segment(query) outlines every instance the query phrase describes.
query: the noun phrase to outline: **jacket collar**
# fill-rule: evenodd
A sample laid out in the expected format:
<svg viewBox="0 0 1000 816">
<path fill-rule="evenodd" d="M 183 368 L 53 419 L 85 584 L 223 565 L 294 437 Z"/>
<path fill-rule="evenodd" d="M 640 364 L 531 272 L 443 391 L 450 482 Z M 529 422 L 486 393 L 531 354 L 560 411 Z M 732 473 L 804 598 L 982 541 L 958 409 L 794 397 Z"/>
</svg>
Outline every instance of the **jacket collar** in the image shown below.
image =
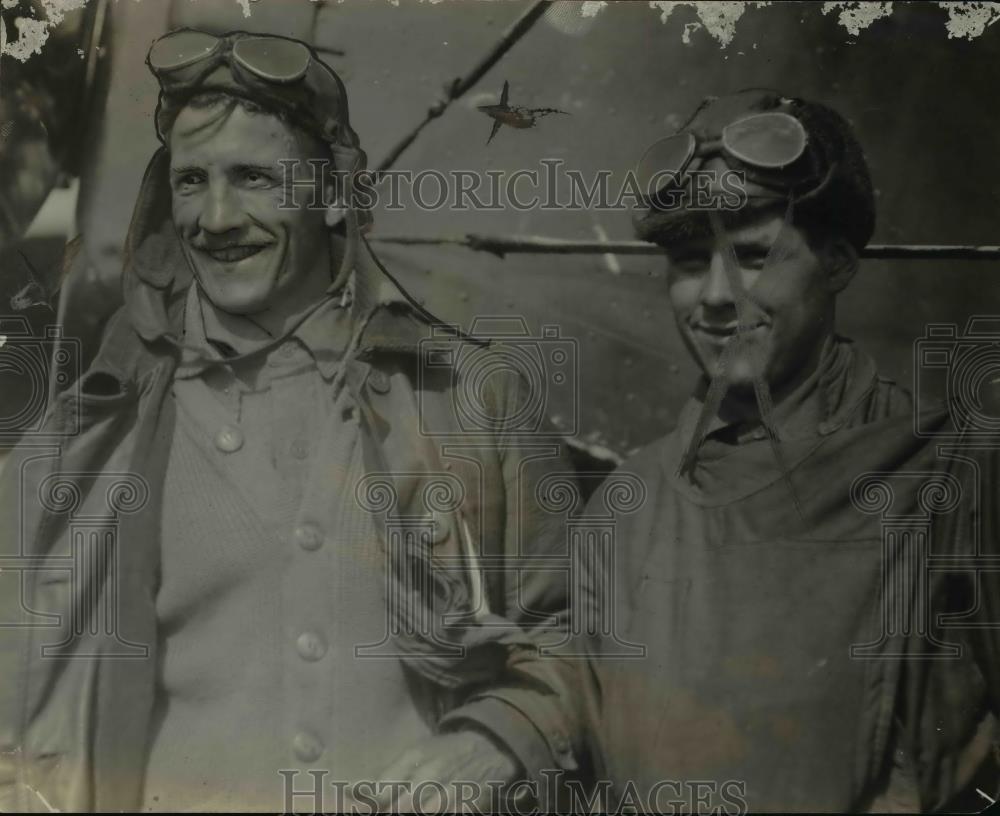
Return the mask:
<svg viewBox="0 0 1000 816">
<path fill-rule="evenodd" d="M 262 363 L 264 353 L 293 337 L 305 346 L 323 376 L 329 380 L 334 376 L 350 340 L 351 326 L 347 311 L 349 287 L 339 295 L 331 293 L 312 308 L 307 316 L 285 336 L 275 338 L 254 323 L 221 311 L 212 304 L 196 284 L 192 284 L 185 299 L 183 337 L 183 345 L 176 376 L 183 378 L 198 376 L 207 369 L 229 364 L 234 356 L 255 355 L 257 365 Z M 227 346 L 232 351 L 223 354 Z"/>
<path fill-rule="evenodd" d="M 825 344 L 817 369 L 791 393 L 775 406 L 772 420 L 782 442 L 828 435 L 847 423 L 859 403 L 871 392 L 878 371 L 872 359 L 858 350 L 850 339 L 834 336 Z M 737 445 L 767 439 L 766 431 L 759 420 L 742 423 L 728 423 L 716 415 L 709 422 L 704 442 L 727 440 Z M 684 446 L 688 445 L 695 430 L 703 405 L 702 398 L 708 385 L 702 381 L 696 394 L 690 398 L 680 412 L 676 432 Z"/>
</svg>

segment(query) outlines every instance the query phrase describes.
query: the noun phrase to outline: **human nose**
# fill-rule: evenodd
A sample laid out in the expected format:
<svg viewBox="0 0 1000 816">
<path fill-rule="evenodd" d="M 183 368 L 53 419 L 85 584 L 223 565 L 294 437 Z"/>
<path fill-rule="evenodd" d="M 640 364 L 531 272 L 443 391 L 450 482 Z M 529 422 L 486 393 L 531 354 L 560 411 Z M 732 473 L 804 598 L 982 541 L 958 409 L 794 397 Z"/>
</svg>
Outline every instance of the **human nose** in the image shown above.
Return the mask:
<svg viewBox="0 0 1000 816">
<path fill-rule="evenodd" d="M 712 256 L 702 289 L 701 300 L 706 306 L 717 307 L 731 306 L 734 302 L 733 294 L 725 264 L 725 259 L 720 251 L 714 251 Z M 737 269 L 736 274 L 740 274 Z"/>
<path fill-rule="evenodd" d="M 210 183 L 198 221 L 200 229 L 210 233 L 224 233 L 238 228 L 241 224 L 242 219 L 238 199 L 228 184 L 223 181 Z"/>
</svg>

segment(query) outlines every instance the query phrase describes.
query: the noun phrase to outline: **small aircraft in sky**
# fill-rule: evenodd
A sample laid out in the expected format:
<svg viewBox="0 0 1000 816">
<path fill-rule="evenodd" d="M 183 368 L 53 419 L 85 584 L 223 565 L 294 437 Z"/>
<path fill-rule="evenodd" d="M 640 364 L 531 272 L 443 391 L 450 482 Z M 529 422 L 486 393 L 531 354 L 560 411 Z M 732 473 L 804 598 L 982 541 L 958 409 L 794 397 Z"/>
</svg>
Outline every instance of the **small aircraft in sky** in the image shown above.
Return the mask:
<svg viewBox="0 0 1000 816">
<path fill-rule="evenodd" d="M 499 104 L 487 105 L 479 105 L 478 109 L 494 120 L 492 128 L 487 144 L 492 140 L 502 125 L 506 125 L 518 129 L 524 129 L 534 127 L 538 119 L 546 115 L 555 113 L 569 116 L 567 112 L 552 108 L 525 108 L 508 104 L 509 84 L 506 80 L 503 87 Z"/>
</svg>

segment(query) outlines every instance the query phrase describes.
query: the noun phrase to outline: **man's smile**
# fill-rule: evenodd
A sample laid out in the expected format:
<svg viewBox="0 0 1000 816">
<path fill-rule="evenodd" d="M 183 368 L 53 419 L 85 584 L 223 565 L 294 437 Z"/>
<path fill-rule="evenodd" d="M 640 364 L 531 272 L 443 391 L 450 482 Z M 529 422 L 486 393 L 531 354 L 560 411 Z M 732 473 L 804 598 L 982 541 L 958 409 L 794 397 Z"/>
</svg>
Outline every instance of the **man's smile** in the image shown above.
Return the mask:
<svg viewBox="0 0 1000 816">
<path fill-rule="evenodd" d="M 725 343 L 737 334 L 738 325 L 736 321 L 724 323 L 711 323 L 699 321 L 689 324 L 693 333 L 713 343 Z M 746 337 L 755 334 L 768 327 L 765 321 L 759 321 L 746 327 L 742 332 Z"/>
<path fill-rule="evenodd" d="M 241 244 L 212 248 L 195 248 L 200 252 L 210 257 L 214 260 L 223 263 L 231 263 L 241 261 L 253 256 L 269 247 L 265 244 Z"/>
</svg>

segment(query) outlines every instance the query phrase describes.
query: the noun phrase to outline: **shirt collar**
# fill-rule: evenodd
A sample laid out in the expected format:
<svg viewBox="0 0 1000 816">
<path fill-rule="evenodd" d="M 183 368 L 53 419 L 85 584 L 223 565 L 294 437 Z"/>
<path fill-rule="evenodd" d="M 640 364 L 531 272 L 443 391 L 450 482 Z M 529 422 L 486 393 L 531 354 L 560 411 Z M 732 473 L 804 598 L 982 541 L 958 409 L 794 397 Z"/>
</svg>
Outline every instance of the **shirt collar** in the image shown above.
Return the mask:
<svg viewBox="0 0 1000 816">
<path fill-rule="evenodd" d="M 825 435 L 841 425 L 845 410 L 851 408 L 857 395 L 853 386 L 867 385 L 866 379 L 857 377 L 854 345 L 851 341 L 840 337 L 832 337 L 824 346 L 817 369 L 797 387 L 774 406 L 772 421 L 781 441 Z M 767 433 L 759 419 L 743 422 L 728 422 L 717 415 L 709 420 L 705 440 L 715 440 L 738 445 L 767 439 Z M 694 432 L 703 404 L 703 397 L 708 384 L 702 381 L 696 394 L 690 398 L 682 409 L 678 421 L 678 432 L 686 446 Z"/>
<path fill-rule="evenodd" d="M 324 378 L 329 379 L 336 373 L 350 339 L 350 306 L 353 289 L 353 279 L 339 292 L 331 292 L 294 330 L 282 337 L 273 337 L 255 323 L 241 316 L 227 313 L 213 305 L 195 282 L 190 286 L 185 300 L 182 355 L 175 376 L 183 378 L 200 376 L 207 368 L 228 365 L 227 357 L 262 352 L 258 357 L 237 361 L 241 365 L 260 366 L 265 360 L 265 349 L 295 339 L 306 347 Z"/>
</svg>

